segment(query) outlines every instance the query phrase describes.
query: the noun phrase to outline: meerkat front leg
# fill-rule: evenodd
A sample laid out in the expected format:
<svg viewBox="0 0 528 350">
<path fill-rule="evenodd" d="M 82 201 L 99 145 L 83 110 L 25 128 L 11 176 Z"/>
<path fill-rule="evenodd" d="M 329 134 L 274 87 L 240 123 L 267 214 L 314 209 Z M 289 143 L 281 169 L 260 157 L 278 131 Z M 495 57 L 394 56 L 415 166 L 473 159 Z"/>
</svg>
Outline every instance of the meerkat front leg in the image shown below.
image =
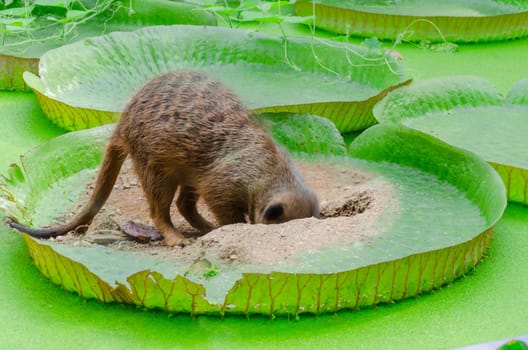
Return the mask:
<svg viewBox="0 0 528 350">
<path fill-rule="evenodd" d="M 145 195 L 150 207 L 150 215 L 154 223 L 155 227 L 159 230 L 163 237 L 166 245 L 171 246 L 185 243 L 185 238 L 173 225 L 170 215 L 170 208 L 179 184 L 172 178 L 167 176 L 157 168 L 152 166 L 148 166 L 142 169 L 136 169 L 140 178 Z"/>
</svg>

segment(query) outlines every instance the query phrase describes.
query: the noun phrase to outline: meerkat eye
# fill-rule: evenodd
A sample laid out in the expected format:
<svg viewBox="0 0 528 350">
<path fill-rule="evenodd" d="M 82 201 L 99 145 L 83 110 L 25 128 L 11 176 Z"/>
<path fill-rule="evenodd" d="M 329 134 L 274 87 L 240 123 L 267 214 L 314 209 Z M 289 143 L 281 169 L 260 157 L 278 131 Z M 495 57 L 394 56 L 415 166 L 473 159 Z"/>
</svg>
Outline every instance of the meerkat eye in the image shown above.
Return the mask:
<svg viewBox="0 0 528 350">
<path fill-rule="evenodd" d="M 264 215 L 264 219 L 271 222 L 276 220 L 280 217 L 281 217 L 284 212 L 284 209 L 282 204 L 275 204 L 268 206 L 265 210 Z"/>
</svg>

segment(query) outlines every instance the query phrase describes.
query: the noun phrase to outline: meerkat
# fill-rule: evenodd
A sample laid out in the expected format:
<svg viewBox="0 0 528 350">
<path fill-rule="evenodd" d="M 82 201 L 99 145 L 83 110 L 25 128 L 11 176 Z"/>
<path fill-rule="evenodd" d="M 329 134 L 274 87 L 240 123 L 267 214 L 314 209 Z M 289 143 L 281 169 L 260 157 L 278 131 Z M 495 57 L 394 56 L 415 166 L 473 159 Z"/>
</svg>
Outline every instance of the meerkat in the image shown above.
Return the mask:
<svg viewBox="0 0 528 350">
<path fill-rule="evenodd" d="M 179 212 L 191 225 L 204 234 L 215 227 L 199 214 L 195 205 L 201 196 L 220 226 L 245 222 L 269 224 L 280 223 L 299 218 L 319 217 L 319 204 L 316 194 L 306 185 L 284 150 L 274 143 L 266 130 L 256 122 L 237 96 L 221 83 L 198 71 L 178 71 L 167 73 L 154 78 L 148 82 L 135 94 L 126 107 L 107 145 L 103 161 L 98 173 L 91 197 L 81 212 L 71 222 L 59 227 L 35 229 L 22 225 L 11 217 L 7 222 L 11 227 L 35 237 L 48 238 L 63 235 L 75 229 L 85 230 L 110 195 L 123 163 L 128 155 L 131 159 L 135 172 L 141 184 L 150 208 L 150 215 L 156 228 L 160 231 L 166 245 L 171 246 L 184 243 L 184 236 L 173 225 L 170 215 L 170 208 L 178 188 L 179 192 L 176 202 Z"/>
</svg>

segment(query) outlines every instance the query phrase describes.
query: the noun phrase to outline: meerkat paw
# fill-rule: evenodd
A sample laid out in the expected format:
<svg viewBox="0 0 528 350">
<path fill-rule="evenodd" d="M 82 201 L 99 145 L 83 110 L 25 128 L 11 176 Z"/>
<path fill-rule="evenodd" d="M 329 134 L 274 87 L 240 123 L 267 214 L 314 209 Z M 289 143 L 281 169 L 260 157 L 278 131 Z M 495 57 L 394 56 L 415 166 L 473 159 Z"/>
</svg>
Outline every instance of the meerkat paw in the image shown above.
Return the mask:
<svg viewBox="0 0 528 350">
<path fill-rule="evenodd" d="M 171 247 L 178 246 L 183 247 L 191 244 L 196 240 L 193 238 L 187 238 L 180 234 L 176 235 L 177 234 L 172 234 L 170 235 L 165 235 L 164 237 L 164 241 L 166 245 Z"/>
<path fill-rule="evenodd" d="M 180 236 L 172 235 L 167 235 L 164 237 L 164 241 L 167 246 L 174 246 L 178 245 L 184 241 L 184 238 Z"/>
</svg>

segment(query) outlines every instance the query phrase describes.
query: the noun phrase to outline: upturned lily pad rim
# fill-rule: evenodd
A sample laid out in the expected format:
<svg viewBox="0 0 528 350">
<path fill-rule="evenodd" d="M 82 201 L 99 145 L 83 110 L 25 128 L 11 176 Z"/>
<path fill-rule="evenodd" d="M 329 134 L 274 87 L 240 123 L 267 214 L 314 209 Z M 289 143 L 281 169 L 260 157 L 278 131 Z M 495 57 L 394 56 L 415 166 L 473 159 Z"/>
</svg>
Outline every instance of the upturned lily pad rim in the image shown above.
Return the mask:
<svg viewBox="0 0 528 350">
<path fill-rule="evenodd" d="M 505 0 L 493 1 L 469 2 L 462 0 L 456 0 L 441 4 L 443 8 L 432 8 L 430 12 L 423 8 L 417 9 L 415 5 L 413 11 L 418 11 L 412 16 L 431 17 L 468 17 L 499 16 L 507 14 L 521 13 L 528 10 L 528 6 L 523 6 L 519 3 L 504 1 Z M 308 1 L 304 0 L 300 0 L 295 3 L 308 3 L 318 5 L 334 6 L 338 3 L 342 9 L 353 9 L 365 12 L 400 16 L 411 16 L 404 10 L 408 7 L 400 5 L 414 5 L 413 1 L 404 0 L 399 2 L 399 4 L 393 3 L 382 4 L 381 2 L 375 3 L 363 3 L 352 1 L 320 0 Z M 451 13 L 453 10 L 460 9 L 457 5 L 462 5 L 466 9 L 481 11 L 479 14 L 460 14 L 460 11 Z M 438 4 L 433 0 L 424 0 L 420 5 L 425 7 Z M 442 14 L 438 15 L 433 13 L 434 9 Z M 442 10 L 448 10 L 450 14 L 442 13 Z M 489 8 L 490 5 L 495 8 Z"/>
<path fill-rule="evenodd" d="M 318 28 L 342 34 L 353 35 L 359 35 L 365 37 L 373 36 L 383 39 L 390 39 L 397 40 L 403 38 L 409 41 L 421 41 L 426 40 L 436 42 L 454 41 L 459 42 L 483 42 L 514 39 L 528 35 L 528 10 L 521 8 L 517 11 L 511 12 L 507 11 L 502 14 L 481 16 L 424 15 L 420 14 L 412 15 L 377 12 L 370 12 L 366 7 L 355 9 L 325 4 L 323 0 L 315 3 L 305 1 L 296 1 L 295 6 L 296 14 L 302 16 L 313 14 L 314 8 L 316 17 L 315 24 Z M 430 13 L 435 13 L 433 8 Z"/>
<path fill-rule="evenodd" d="M 439 176 L 458 186 L 470 185 L 469 190 L 485 215 L 487 228 L 472 239 L 459 244 L 362 267 L 351 271 L 341 271 L 334 274 L 298 274 L 275 272 L 270 274 L 254 273 L 245 273 L 229 292 L 223 304 L 211 304 L 206 297 L 206 291 L 203 286 L 180 276 L 171 281 L 154 271 L 140 271 L 128 277 L 128 286 L 119 282 L 115 289 L 93 274 L 84 266 L 57 253 L 46 243 L 24 236 L 36 264 L 45 276 L 69 290 L 74 291 L 87 298 L 94 298 L 106 302 L 116 301 L 135 304 L 148 308 L 160 308 L 172 312 L 188 312 L 193 315 L 202 314 L 226 315 L 235 314 L 295 315 L 302 313 L 334 312 L 343 308 L 353 309 L 389 302 L 422 293 L 450 282 L 474 267 L 491 243 L 491 228 L 501 216 L 506 204 L 503 188 L 497 175 L 488 165 L 472 154 L 445 144 L 429 136 L 397 124 L 384 124 L 370 128 L 353 142 L 350 149 L 352 154 L 358 158 L 379 162 L 399 163 L 404 166 L 424 166 L 423 159 L 429 156 L 428 150 L 438 147 L 440 159 L 448 159 L 449 163 L 441 162 Z M 475 186 L 472 175 L 462 172 L 460 177 L 453 178 L 453 164 L 464 169 L 482 169 L 481 185 Z M 404 290 L 395 287 L 395 275 L 404 278 L 402 274 L 407 274 Z M 304 294 L 303 290 L 308 285 L 316 290 L 316 295 Z M 435 173 L 435 164 L 427 163 L 423 171 Z M 37 188 L 45 184 L 31 181 L 30 187 Z M 355 287 L 344 282 L 356 279 Z M 413 152 L 416 144 L 420 145 L 421 152 Z M 175 293 L 167 295 L 164 288 L 168 288 Z M 185 292 L 177 292 L 173 288 L 185 288 Z M 394 144 L 400 145 L 398 152 L 394 152 Z M 41 150 L 36 149 L 32 156 L 38 156 Z M 260 294 L 269 288 L 271 294 Z M 402 143 L 409 136 L 411 142 Z M 433 266 L 426 261 L 437 261 Z M 38 165 L 38 160 L 30 166 Z M 336 285 L 341 292 L 336 293 Z M 66 170 L 75 172 L 75 168 Z M 19 178 L 19 184 L 25 181 Z M 31 160 L 29 155 L 25 160 Z"/>
<path fill-rule="evenodd" d="M 432 136 L 397 123 L 388 122 L 373 126 L 365 131 L 350 144 L 349 151 L 350 156 L 373 161 L 380 161 L 399 164 L 404 166 L 415 167 L 432 174 L 436 174 L 439 178 L 448 182 L 459 188 L 463 188 L 470 198 L 474 199 L 481 209 L 490 210 L 484 214 L 487 222 L 491 227 L 499 220 L 507 205 L 506 191 L 498 175 L 489 164 L 484 161 L 478 156 L 471 152 L 448 144 Z M 385 141 L 394 147 L 385 147 L 380 143 L 374 143 L 370 139 L 378 139 L 384 134 Z M 473 173 L 485 173 L 487 177 L 479 177 L 479 183 L 474 181 Z M 438 147 L 443 151 L 430 154 L 430 146 Z M 405 142 L 405 135 L 411 135 L 412 142 Z M 425 160 L 434 160 L 437 162 L 425 162 Z M 458 171 L 464 175 L 455 175 Z M 437 169 L 438 161 L 442 164 Z"/>
<path fill-rule="evenodd" d="M 416 80 L 398 90 L 388 93 L 386 97 L 377 103 L 373 110 L 374 116 L 378 122 L 399 122 L 404 119 L 408 119 L 423 115 L 432 112 L 449 109 L 464 108 L 471 108 L 477 106 L 493 106 L 504 105 L 507 101 L 494 84 L 484 77 L 473 75 L 453 75 L 449 76 L 434 77 L 420 80 Z M 406 96 L 408 100 L 404 101 L 394 100 L 394 96 Z M 522 84 L 523 80 L 518 82 L 517 94 L 522 93 Z M 448 94 L 443 100 L 438 98 L 438 94 Z M 387 113 L 390 107 L 393 111 L 395 108 L 397 113 Z M 468 94 L 464 97 L 462 93 Z"/>
</svg>

